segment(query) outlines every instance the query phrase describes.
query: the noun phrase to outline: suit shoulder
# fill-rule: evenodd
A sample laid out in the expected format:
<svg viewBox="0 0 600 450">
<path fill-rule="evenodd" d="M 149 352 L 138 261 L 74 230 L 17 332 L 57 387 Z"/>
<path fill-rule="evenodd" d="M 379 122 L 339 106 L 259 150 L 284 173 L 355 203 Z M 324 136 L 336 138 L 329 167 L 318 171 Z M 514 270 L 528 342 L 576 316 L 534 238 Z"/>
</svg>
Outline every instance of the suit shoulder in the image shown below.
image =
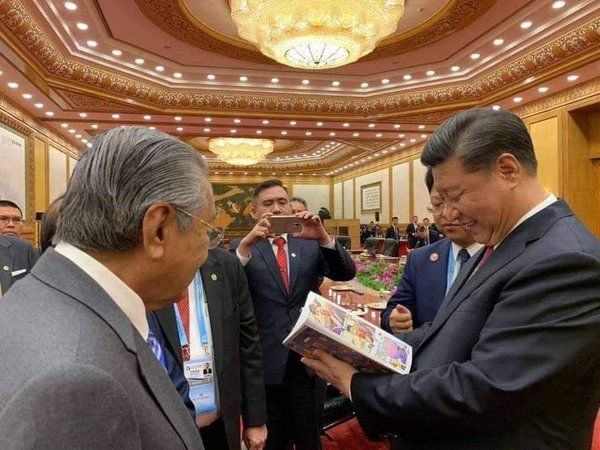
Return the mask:
<svg viewBox="0 0 600 450">
<path fill-rule="evenodd" d="M 211 258 L 212 258 L 217 262 L 223 265 L 228 266 L 237 266 L 239 263 L 237 256 L 232 253 L 220 248 L 218 248 L 209 250 L 209 254 Z"/>
<path fill-rule="evenodd" d="M 414 259 L 422 260 L 423 259 L 428 259 L 432 253 L 443 253 L 447 252 L 450 247 L 451 243 L 448 239 L 442 239 L 434 243 L 412 250 L 409 255 L 409 258 Z"/>
</svg>

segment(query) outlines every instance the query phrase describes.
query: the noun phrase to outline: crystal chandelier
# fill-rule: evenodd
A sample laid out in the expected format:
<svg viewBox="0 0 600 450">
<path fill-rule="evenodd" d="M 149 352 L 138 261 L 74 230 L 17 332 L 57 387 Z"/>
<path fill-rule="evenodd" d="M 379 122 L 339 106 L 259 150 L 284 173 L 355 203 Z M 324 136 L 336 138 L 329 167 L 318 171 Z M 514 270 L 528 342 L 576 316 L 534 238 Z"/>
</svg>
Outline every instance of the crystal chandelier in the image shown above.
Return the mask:
<svg viewBox="0 0 600 450">
<path fill-rule="evenodd" d="M 327 69 L 351 63 L 371 52 L 381 40 L 395 31 L 399 20 L 404 12 L 404 0 L 230 0 L 232 18 L 241 37 L 258 46 L 262 53 L 285 65 L 305 69 Z"/>
<path fill-rule="evenodd" d="M 227 163 L 240 166 L 246 166 L 255 164 L 264 159 L 269 153 L 273 152 L 274 146 L 274 142 L 269 139 L 237 138 L 220 137 L 209 139 L 209 150 L 218 156 L 222 160 Z"/>
</svg>

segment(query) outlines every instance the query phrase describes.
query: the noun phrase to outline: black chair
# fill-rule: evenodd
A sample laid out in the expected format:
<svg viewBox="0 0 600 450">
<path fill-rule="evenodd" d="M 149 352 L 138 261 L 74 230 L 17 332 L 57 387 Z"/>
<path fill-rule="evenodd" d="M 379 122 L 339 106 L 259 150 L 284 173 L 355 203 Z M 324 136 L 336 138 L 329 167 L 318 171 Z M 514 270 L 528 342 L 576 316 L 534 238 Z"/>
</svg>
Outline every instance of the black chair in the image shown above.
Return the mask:
<svg viewBox="0 0 600 450">
<path fill-rule="evenodd" d="M 399 243 L 396 239 L 385 239 L 384 243 L 383 254 L 384 256 L 397 257 L 398 255 L 398 251 Z"/>
<path fill-rule="evenodd" d="M 348 236 L 338 236 L 337 239 L 338 243 L 344 248 L 347 250 L 350 250 L 351 248 L 351 238 Z"/>
<path fill-rule="evenodd" d="M 366 239 L 365 244 L 365 251 L 371 255 L 376 255 L 378 248 L 378 243 L 379 243 L 378 239 L 373 237 L 370 237 Z"/>
<path fill-rule="evenodd" d="M 322 434 L 331 441 L 334 440 L 327 433 L 327 431 L 334 427 L 351 419 L 354 417 L 354 412 L 352 402 L 347 398 L 338 390 L 329 384 L 327 387 L 324 405 L 323 424 Z"/>
</svg>

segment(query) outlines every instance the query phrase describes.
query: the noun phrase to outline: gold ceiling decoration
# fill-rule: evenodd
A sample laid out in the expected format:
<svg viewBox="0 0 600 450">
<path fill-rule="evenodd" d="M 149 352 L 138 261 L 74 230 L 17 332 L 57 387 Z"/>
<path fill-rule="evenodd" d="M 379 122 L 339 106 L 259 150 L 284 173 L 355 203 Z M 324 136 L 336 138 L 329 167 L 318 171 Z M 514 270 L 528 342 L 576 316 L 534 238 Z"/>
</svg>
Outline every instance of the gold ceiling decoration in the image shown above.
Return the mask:
<svg viewBox="0 0 600 450">
<path fill-rule="evenodd" d="M 247 166 L 255 164 L 265 159 L 266 155 L 274 151 L 274 141 L 269 139 L 238 138 L 220 137 L 209 139 L 209 150 L 225 162 L 233 165 L 242 166 Z"/>
<path fill-rule="evenodd" d="M 231 15 L 241 37 L 258 46 L 262 53 L 285 65 L 305 69 L 328 69 L 348 64 L 371 52 L 381 40 L 395 31 L 399 20 L 404 13 L 404 0 L 231 0 Z"/>
</svg>

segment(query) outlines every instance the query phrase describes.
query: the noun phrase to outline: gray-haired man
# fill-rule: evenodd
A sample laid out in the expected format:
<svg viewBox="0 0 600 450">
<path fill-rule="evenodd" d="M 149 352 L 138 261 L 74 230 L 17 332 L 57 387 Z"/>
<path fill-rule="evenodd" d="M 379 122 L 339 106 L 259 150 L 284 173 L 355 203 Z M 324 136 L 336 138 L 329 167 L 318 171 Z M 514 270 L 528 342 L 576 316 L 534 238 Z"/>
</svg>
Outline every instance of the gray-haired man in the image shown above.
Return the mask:
<svg viewBox="0 0 600 450">
<path fill-rule="evenodd" d="M 154 336 L 149 333 L 145 312 L 166 306 L 180 298 L 206 258 L 214 206 L 205 165 L 194 149 L 169 136 L 143 128 L 118 128 L 101 135 L 83 156 L 76 167 L 63 202 L 55 238 L 56 248 L 47 250 L 29 276 L 13 287 L 0 304 L 0 448 L 6 449 L 61 448 L 109 449 L 202 449 L 201 437 L 161 364 L 164 358 Z"/>
</svg>

